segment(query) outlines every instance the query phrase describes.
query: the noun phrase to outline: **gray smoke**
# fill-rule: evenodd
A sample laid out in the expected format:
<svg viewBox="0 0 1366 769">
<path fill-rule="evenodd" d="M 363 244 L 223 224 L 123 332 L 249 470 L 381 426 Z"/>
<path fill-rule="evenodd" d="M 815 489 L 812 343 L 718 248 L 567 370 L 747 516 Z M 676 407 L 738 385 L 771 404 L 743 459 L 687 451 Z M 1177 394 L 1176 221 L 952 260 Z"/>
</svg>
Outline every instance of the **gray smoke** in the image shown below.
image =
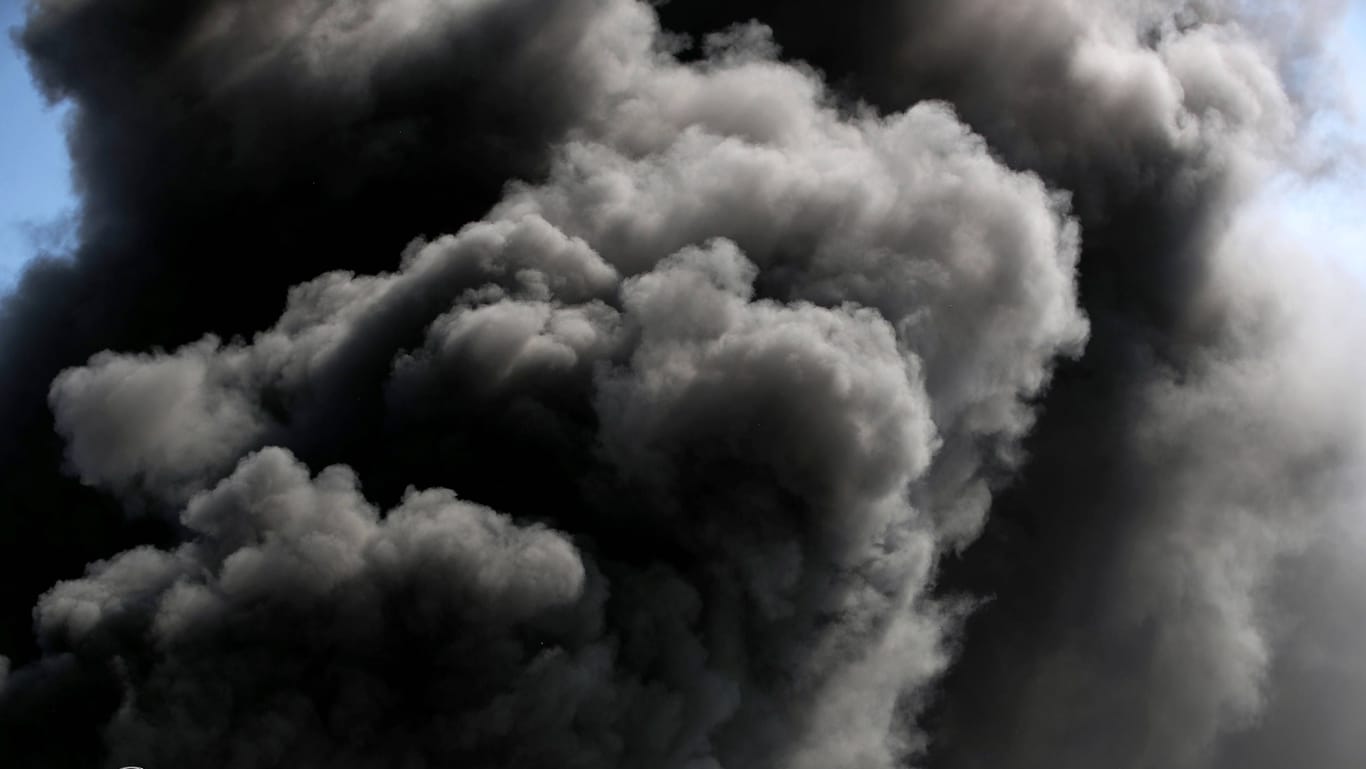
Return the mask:
<svg viewBox="0 0 1366 769">
<path fill-rule="evenodd" d="M 166 354 L 101 355 L 58 376 L 49 397 L 73 467 L 85 482 L 178 505 L 189 540 L 175 551 L 131 550 L 48 592 L 36 611 L 45 647 L 122 660 L 124 697 L 107 735 L 116 760 L 179 763 L 215 755 L 225 765 L 392 765 L 410 760 L 578 765 L 892 766 L 924 745 L 912 722 L 928 683 L 942 668 L 949 611 L 926 594 L 935 553 L 974 534 L 986 509 L 988 472 L 1009 468 L 1055 354 L 1077 351 L 1086 331 L 1073 293 L 1077 238 L 1064 198 L 1001 166 L 944 106 L 928 104 L 891 116 L 836 111 L 816 74 L 777 61 L 764 29 L 751 25 L 712 42 L 704 62 L 684 66 L 656 47 L 648 10 L 625 2 L 603 18 L 633 18 L 618 77 L 583 99 L 602 105 L 561 149 L 545 184 L 516 186 L 485 221 L 408 249 L 397 272 L 371 276 L 334 272 L 294 288 L 281 320 L 249 341 L 208 338 Z M 458 431 L 470 412 L 492 410 L 518 431 L 552 438 L 592 458 L 576 515 L 544 507 L 520 510 L 523 525 L 443 491 L 413 492 L 382 518 L 359 496 L 349 471 L 333 467 L 314 480 L 283 450 L 345 426 L 352 403 L 380 386 L 397 437 L 409 423 Z M 389 657 L 434 648 L 422 679 L 393 681 Z M 619 528 L 646 534 L 628 551 L 595 543 L 594 530 Z M 555 401 L 565 398 L 590 417 L 568 437 Z M 386 712 L 407 696 L 424 703 L 420 725 Z M 214 713 L 214 721 L 191 724 L 185 713 Z M 309 660 L 342 658 L 311 671 Z"/>
<path fill-rule="evenodd" d="M 35 3 L 23 38 L 48 91 L 77 101 L 73 148 L 85 187 L 80 252 L 66 280 L 84 287 L 131 264 L 133 293 L 162 303 L 179 275 L 189 301 L 134 313 L 126 331 L 84 335 L 44 384 L 68 473 L 175 533 L 104 557 L 40 595 L 34 614 L 41 655 L 0 678 L 0 712 L 30 719 L 84 684 L 108 692 L 95 754 L 22 753 L 24 765 L 110 761 L 150 766 L 1062 767 L 1348 766 L 1364 745 L 1325 697 L 1366 704 L 1352 585 L 1363 448 L 1358 290 L 1277 236 L 1256 196 L 1268 178 L 1305 158 L 1302 130 L 1323 96 L 1312 76 L 1334 7 L 1210 2 L 856 2 L 839 14 L 818 3 L 648 6 L 635 0 L 168 4 Z M 44 266 L 5 304 L 17 339 L 46 312 L 119 316 L 120 298 L 83 311 L 44 282 Z M 244 268 L 220 286 L 193 271 L 199 246 Z M 122 189 L 155 151 L 183 168 Z"/>
</svg>

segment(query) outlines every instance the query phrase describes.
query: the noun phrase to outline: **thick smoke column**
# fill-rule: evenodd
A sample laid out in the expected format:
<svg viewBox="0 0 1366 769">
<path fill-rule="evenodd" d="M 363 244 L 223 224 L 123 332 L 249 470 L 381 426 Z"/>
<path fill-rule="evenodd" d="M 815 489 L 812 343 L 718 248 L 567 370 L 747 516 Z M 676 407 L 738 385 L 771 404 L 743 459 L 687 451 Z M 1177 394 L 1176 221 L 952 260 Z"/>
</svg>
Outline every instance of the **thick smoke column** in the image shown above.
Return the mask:
<svg viewBox="0 0 1366 769">
<path fill-rule="evenodd" d="M 749 25 L 710 40 L 704 61 L 684 66 L 662 49 L 651 12 L 636 3 L 604 3 L 580 32 L 600 59 L 584 66 L 580 113 L 542 183 L 514 186 L 485 220 L 405 250 L 398 271 L 369 276 L 335 271 L 293 288 L 281 319 L 249 341 L 209 337 L 168 353 L 100 354 L 56 377 L 49 398 L 74 473 L 138 506 L 176 511 L 187 541 L 173 550 L 132 549 L 49 591 L 35 614 L 43 648 L 116 669 L 121 701 L 104 734 L 114 760 L 149 763 L 219 760 L 225 765 L 460 763 L 663 766 L 892 766 L 924 746 L 913 719 L 945 659 L 942 643 L 953 613 L 926 592 L 937 553 L 974 535 L 987 508 L 987 476 L 1009 469 L 1055 355 L 1078 350 L 1086 332 L 1073 295 L 1077 237 L 1064 197 L 999 164 L 944 106 L 925 104 L 899 114 L 839 113 L 816 74 L 777 61 L 765 29 Z M 458 491 L 407 492 L 382 515 L 356 489 L 374 467 L 383 487 L 443 484 Z M 361 51 L 405 44 L 379 8 L 352 32 Z M 334 30 L 325 12 L 300 48 L 325 58 Z M 193 49 L 218 52 L 219 12 L 207 15 Z M 281 19 L 239 20 L 267 46 Z M 311 480 L 309 467 L 344 461 Z"/>
<path fill-rule="evenodd" d="M 1354 530 L 1351 475 L 1362 464 L 1358 368 L 1341 353 L 1350 293 L 1241 213 L 1264 176 L 1289 160 L 1308 95 L 1286 83 L 1312 61 L 1318 10 L 1216 3 L 859 2 L 838 16 L 814 3 L 665 6 L 664 28 L 706 34 L 699 46 L 663 31 L 654 10 L 636 0 L 35 3 L 22 39 L 51 94 L 77 104 L 71 142 L 84 195 L 78 253 L 34 268 L 5 308 L 0 423 L 33 443 L 7 445 L 5 532 L 62 530 L 62 518 L 99 521 L 92 544 L 63 544 L 44 584 L 7 598 L 0 737 L 21 766 L 1215 767 L 1274 760 L 1259 745 L 1278 743 L 1309 767 L 1350 766 L 1351 746 L 1328 746 L 1278 703 L 1312 700 L 1315 640 L 1332 639 L 1340 665 L 1360 667 L 1351 645 L 1363 628 L 1330 625 L 1332 594 L 1319 595 L 1303 575 L 1347 572 L 1341 547 L 1322 544 Z M 33 603 L 38 655 L 11 640 Z"/>
<path fill-rule="evenodd" d="M 1238 220 L 1262 178 L 1288 159 L 1289 141 L 1309 104 L 1282 83 L 1305 67 L 1326 8 L 1169 3 L 1127 4 L 998 3 L 987 2 L 860 5 L 843 19 L 873 44 L 860 49 L 821 47 L 828 34 L 800 5 L 772 11 L 777 34 L 798 53 L 839 72 L 886 108 L 925 97 L 948 99 L 1007 159 L 1073 191 L 1083 233 L 1082 297 L 1093 327 L 1085 358 L 1063 371 L 1043 404 L 1045 417 L 1027 448 L 1033 458 L 1015 486 L 997 500 L 985 538 L 945 570 L 944 586 L 994 598 L 966 627 L 961 652 L 940 690 L 930 730 L 938 744 L 929 763 L 946 766 L 1352 766 L 1362 751 L 1339 708 L 1310 722 L 1265 705 L 1338 671 L 1360 681 L 1358 654 L 1338 651 L 1346 638 L 1362 639 L 1361 627 L 1333 625 L 1334 601 L 1301 585 L 1295 605 L 1277 599 L 1277 567 L 1354 574 L 1340 547 L 1318 545 L 1324 530 L 1356 529 L 1340 517 L 1358 507 L 1351 477 L 1361 463 L 1361 374 L 1353 362 L 1356 321 L 1351 289 L 1328 289 L 1322 266 Z M 1360 702 L 1361 689 L 1339 684 L 1332 691 L 1345 703 Z M 1239 746 L 1276 744 L 1274 753 Z M 1325 654 L 1314 639 L 1340 645 Z"/>
</svg>

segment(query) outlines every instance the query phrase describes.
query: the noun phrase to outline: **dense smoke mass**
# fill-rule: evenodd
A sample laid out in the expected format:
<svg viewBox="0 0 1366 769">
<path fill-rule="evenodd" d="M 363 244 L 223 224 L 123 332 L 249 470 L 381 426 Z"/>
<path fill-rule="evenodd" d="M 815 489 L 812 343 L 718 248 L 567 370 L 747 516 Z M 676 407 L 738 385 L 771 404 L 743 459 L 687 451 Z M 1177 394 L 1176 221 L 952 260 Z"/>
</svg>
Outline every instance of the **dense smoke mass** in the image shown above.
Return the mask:
<svg viewBox="0 0 1366 769">
<path fill-rule="evenodd" d="M 1366 421 L 1360 289 L 1280 232 L 1258 195 L 1270 177 L 1303 169 L 1315 151 L 1305 127 L 1330 104 L 1320 44 L 1342 10 L 1329 2 L 898 0 L 815 3 L 607 0 L 135 0 L 31 0 L 17 38 L 47 96 L 74 105 L 67 133 L 81 203 L 72 252 L 39 258 L 0 308 L 0 726 L 0 763 L 17 767 L 621 767 L 697 769 L 1356 768 L 1366 748 L 1354 716 L 1366 701 L 1366 608 L 1361 598 Z"/>
</svg>

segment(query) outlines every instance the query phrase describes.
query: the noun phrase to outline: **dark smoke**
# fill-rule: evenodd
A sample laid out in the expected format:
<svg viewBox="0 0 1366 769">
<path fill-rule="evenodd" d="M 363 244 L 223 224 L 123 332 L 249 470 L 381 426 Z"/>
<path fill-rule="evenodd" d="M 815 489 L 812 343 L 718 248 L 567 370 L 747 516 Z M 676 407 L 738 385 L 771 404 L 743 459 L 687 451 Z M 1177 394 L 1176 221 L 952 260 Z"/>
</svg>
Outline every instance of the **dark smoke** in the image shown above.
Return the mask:
<svg viewBox="0 0 1366 769">
<path fill-rule="evenodd" d="M 69 139 L 83 202 L 72 255 L 35 264 L 5 305 L 0 335 L 0 554 L 15 575 L 0 601 L 0 754 L 13 766 L 1047 767 L 1352 766 L 1366 748 L 1350 722 L 1366 696 L 1356 584 L 1363 427 L 1355 289 L 1275 234 L 1256 198 L 1268 175 L 1297 165 L 1331 6 L 1220 2 L 1029 2 L 673 3 L 654 9 L 636 0 L 431 0 L 319 2 L 39 0 L 19 36 L 48 95 L 76 105 Z"/>
</svg>

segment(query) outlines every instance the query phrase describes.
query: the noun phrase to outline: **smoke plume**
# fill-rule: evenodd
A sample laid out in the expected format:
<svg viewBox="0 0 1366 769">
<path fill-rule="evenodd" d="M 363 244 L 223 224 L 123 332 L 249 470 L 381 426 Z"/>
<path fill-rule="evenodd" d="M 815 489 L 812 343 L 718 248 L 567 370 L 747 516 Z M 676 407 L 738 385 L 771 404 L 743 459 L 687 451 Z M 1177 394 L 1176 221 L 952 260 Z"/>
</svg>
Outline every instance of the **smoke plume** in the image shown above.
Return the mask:
<svg viewBox="0 0 1366 769">
<path fill-rule="evenodd" d="M 0 599 L 0 748 L 15 766 L 853 768 L 1353 766 L 1365 747 L 1350 721 L 1366 697 L 1356 550 L 1366 444 L 1359 289 L 1278 233 L 1258 195 L 1268 178 L 1303 165 L 1306 123 L 1322 105 L 1320 42 L 1340 9 L 1324 4 L 999 0 L 812 3 L 604 0 L 435 0 L 316 2 L 34 0 L 19 38 L 46 93 L 75 105 L 68 138 L 82 203 L 73 253 L 37 260 L 2 306 L 0 357 L 0 553 L 18 574 Z"/>
</svg>

